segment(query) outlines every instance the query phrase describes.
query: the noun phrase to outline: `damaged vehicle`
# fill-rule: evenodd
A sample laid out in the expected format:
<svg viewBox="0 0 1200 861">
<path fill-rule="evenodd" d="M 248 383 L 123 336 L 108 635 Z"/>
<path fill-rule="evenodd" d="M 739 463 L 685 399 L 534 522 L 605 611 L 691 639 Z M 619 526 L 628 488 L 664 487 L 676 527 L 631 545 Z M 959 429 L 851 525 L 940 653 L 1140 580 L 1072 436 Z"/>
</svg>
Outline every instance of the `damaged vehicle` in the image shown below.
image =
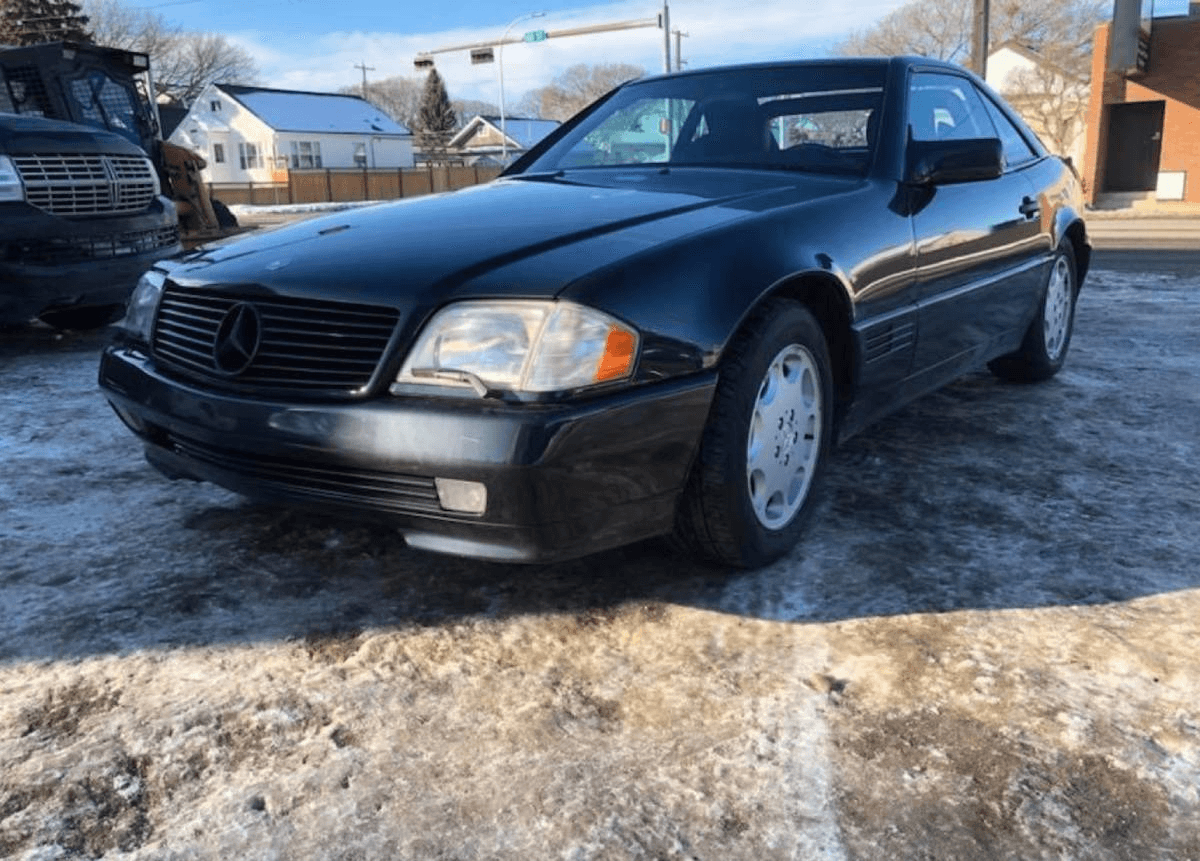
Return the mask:
<svg viewBox="0 0 1200 861">
<path fill-rule="evenodd" d="M 1060 370 L 1069 347 L 1075 302 L 1090 261 L 1078 179 L 985 84 L 959 67 L 915 57 L 766 64 L 689 72 L 627 83 L 570 120 L 489 185 L 324 217 L 242 240 L 200 249 L 145 274 L 100 365 L 100 384 L 120 417 L 143 442 L 147 459 L 169 477 L 211 481 L 251 496 L 376 514 L 390 520 L 415 547 L 494 560 L 534 562 L 568 558 L 671 532 L 698 555 L 735 567 L 760 566 L 785 554 L 800 540 L 831 446 L 920 395 L 985 365 L 1005 380 L 1044 380 Z"/>
</svg>

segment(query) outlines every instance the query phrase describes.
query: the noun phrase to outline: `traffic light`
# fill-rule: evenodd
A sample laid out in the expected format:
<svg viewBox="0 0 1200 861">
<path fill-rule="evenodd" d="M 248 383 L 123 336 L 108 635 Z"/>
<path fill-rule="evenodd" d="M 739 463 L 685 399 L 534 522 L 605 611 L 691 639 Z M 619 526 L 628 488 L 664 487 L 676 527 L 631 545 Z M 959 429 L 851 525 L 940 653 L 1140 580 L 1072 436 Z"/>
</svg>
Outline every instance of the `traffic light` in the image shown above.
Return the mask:
<svg viewBox="0 0 1200 861">
<path fill-rule="evenodd" d="M 471 64 L 481 64 L 492 63 L 494 60 L 494 51 L 492 47 L 479 48 L 471 49 L 470 54 Z"/>
<path fill-rule="evenodd" d="M 428 55 L 418 55 L 414 60 L 414 68 L 421 70 L 430 69 L 434 67 L 434 60 L 432 56 Z"/>
</svg>

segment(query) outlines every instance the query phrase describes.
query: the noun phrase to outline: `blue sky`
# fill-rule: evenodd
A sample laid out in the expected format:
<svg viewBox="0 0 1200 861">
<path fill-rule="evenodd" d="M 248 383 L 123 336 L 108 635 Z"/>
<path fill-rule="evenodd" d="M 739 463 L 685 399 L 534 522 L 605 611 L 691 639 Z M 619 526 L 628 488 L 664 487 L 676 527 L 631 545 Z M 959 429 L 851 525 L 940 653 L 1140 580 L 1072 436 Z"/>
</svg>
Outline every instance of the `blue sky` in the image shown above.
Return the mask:
<svg viewBox="0 0 1200 861">
<path fill-rule="evenodd" d="M 374 0 L 210 0 L 195 2 L 133 0 L 186 28 L 222 32 L 247 48 L 260 64 L 263 85 L 286 88 L 328 90 L 360 81 L 359 61 L 375 68 L 367 74 L 372 78 L 415 74 L 411 61 L 417 52 L 455 44 L 496 39 L 515 18 L 537 10 L 547 15 L 512 27 L 513 35 L 536 29 L 554 30 L 615 21 L 654 18 L 661 8 L 661 0 L 626 0 L 590 4 L 565 0 L 432 0 L 389 2 Z M 724 63 L 821 56 L 853 29 L 865 27 L 901 4 L 904 0 L 825 0 L 821 3 L 785 0 L 673 0 L 670 5 L 672 26 L 689 34 L 683 41 L 683 58 L 691 68 Z M 509 46 L 504 55 L 505 89 L 510 106 L 527 90 L 543 85 L 573 63 L 628 62 L 658 73 L 662 68 L 662 32 L 651 28 Z M 499 101 L 496 64 L 472 66 L 466 53 L 439 55 L 438 66 L 452 96 Z"/>
<path fill-rule="evenodd" d="M 619 0 L 593 3 L 577 0 L 289 0 L 129 0 L 154 10 L 185 28 L 223 33 L 247 48 L 260 64 L 263 86 L 326 91 L 361 81 L 358 62 L 374 68 L 369 77 L 414 76 L 413 57 L 419 52 L 461 43 L 495 40 L 515 18 L 540 10 L 546 16 L 516 23 L 513 34 L 536 29 L 554 30 L 615 21 L 654 18 L 663 0 Z M 869 26 L 905 0 L 674 0 L 670 4 L 672 27 L 690 34 L 683 41 L 683 58 L 691 68 L 727 63 L 822 56 L 851 31 Z M 657 73 L 662 70 L 662 32 L 651 28 L 508 46 L 504 54 L 505 88 L 509 107 L 526 91 L 544 85 L 570 65 L 577 63 L 627 62 Z M 465 53 L 439 55 L 436 62 L 452 96 L 498 102 L 497 65 L 471 65 Z M 1187 0 L 1156 0 L 1157 13 L 1186 13 Z"/>
</svg>

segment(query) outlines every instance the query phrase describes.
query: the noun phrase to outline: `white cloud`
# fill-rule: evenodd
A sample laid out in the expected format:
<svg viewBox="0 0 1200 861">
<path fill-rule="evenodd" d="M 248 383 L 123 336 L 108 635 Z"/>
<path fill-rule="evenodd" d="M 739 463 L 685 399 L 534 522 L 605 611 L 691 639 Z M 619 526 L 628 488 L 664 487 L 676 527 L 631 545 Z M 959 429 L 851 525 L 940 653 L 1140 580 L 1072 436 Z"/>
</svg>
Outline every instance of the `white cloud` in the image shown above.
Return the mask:
<svg viewBox="0 0 1200 861">
<path fill-rule="evenodd" d="M 740 4 L 731 0 L 676 0 L 671 5 L 671 27 L 690 34 L 683 41 L 683 56 L 689 68 L 739 62 L 800 58 L 819 54 L 824 46 L 855 29 L 865 27 L 898 6 L 904 0 L 832 0 L 824 4 L 802 4 L 796 0 L 760 0 Z M 290 37 L 284 34 L 244 32 L 230 36 L 252 53 L 263 71 L 263 85 L 283 88 L 327 91 L 359 82 L 361 73 L 353 67 L 360 62 L 375 68 L 369 78 L 416 75 L 412 62 L 416 54 L 446 46 L 497 40 L 508 21 L 493 26 L 421 34 L 334 32 L 318 37 Z M 658 28 L 647 28 L 506 46 L 504 56 L 506 102 L 512 105 L 528 90 L 542 86 L 574 63 L 626 62 L 642 66 L 650 73 L 662 72 L 663 34 Z M 555 13 L 515 24 L 510 35 L 541 28 L 550 31 L 608 22 L 654 18 L 661 7 L 649 2 L 620 2 Z M 471 65 L 466 52 L 438 54 L 436 62 L 452 96 L 498 101 L 497 65 Z"/>
</svg>

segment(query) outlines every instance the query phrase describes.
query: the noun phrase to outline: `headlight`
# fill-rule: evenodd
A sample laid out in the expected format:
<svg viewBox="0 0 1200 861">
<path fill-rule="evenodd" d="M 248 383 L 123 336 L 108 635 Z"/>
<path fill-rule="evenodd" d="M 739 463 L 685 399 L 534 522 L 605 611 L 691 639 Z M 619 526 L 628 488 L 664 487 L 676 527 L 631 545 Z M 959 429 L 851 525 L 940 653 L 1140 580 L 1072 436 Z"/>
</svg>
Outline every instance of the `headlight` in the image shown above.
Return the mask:
<svg viewBox="0 0 1200 861">
<path fill-rule="evenodd" d="M 154 195 L 157 196 L 162 193 L 161 184 L 159 179 L 158 172 L 153 162 L 148 157 L 145 160 L 154 184 Z"/>
<path fill-rule="evenodd" d="M 25 200 L 25 194 L 22 180 L 14 165 L 9 157 L 0 155 L 0 202 L 21 201 Z"/>
<path fill-rule="evenodd" d="M 166 274 L 158 269 L 152 269 L 141 276 L 127 304 L 125 317 L 117 325 L 148 344 L 151 338 L 155 313 L 162 295 Z"/>
<path fill-rule="evenodd" d="M 440 310 L 424 328 L 395 382 L 474 387 L 482 395 L 490 389 L 534 393 L 577 389 L 630 377 L 637 353 L 638 339 L 634 330 L 602 312 L 566 301 L 496 301 L 460 302 Z"/>
</svg>

